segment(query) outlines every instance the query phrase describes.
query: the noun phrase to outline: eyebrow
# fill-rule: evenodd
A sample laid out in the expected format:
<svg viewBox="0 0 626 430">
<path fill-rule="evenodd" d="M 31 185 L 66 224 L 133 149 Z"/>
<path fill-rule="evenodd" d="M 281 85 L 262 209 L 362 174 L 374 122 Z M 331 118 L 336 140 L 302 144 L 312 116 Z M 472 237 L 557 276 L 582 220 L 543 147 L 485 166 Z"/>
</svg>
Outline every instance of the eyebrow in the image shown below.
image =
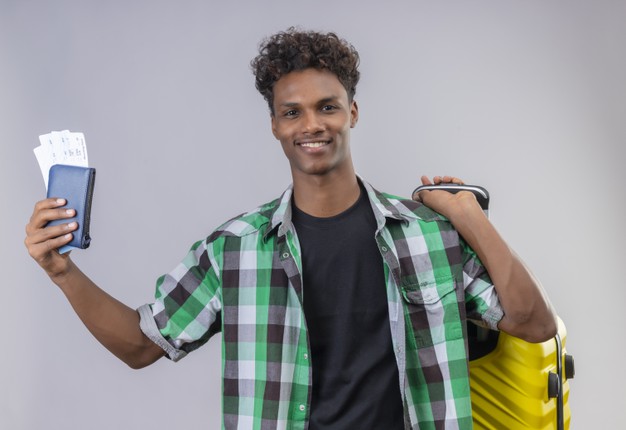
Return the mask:
<svg viewBox="0 0 626 430">
<path fill-rule="evenodd" d="M 341 98 L 338 96 L 328 96 L 330 97 L 325 97 L 317 101 L 316 104 L 322 104 L 330 102 L 336 102 Z M 280 106 L 289 107 L 293 107 L 301 105 L 301 103 L 297 102 L 285 102 L 280 104 Z"/>
</svg>

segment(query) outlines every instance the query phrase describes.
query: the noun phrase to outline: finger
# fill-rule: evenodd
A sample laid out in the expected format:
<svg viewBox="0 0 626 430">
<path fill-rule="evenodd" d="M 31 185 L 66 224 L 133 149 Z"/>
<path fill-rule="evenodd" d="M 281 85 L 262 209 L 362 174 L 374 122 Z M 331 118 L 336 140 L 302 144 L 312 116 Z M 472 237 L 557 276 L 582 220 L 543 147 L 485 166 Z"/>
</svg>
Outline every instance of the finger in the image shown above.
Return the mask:
<svg viewBox="0 0 626 430">
<path fill-rule="evenodd" d="M 78 228 L 78 224 L 75 222 L 70 222 L 39 229 L 35 229 L 30 231 L 27 230 L 27 236 L 25 240 L 26 246 L 33 245 L 40 243 L 62 236 L 74 231 Z"/>
<path fill-rule="evenodd" d="M 51 221 L 55 220 L 71 218 L 75 216 L 77 212 L 73 209 L 61 208 L 43 208 L 45 209 L 36 210 L 31 217 L 29 224 L 27 226 L 27 231 L 32 230 L 36 230 L 45 227 L 45 225 Z"/>
<path fill-rule="evenodd" d="M 60 198 L 48 198 L 37 202 L 34 207 L 33 212 L 31 216 L 31 221 L 36 218 L 37 218 L 40 213 L 46 211 L 53 209 L 59 208 L 67 204 L 67 200 Z"/>
<path fill-rule="evenodd" d="M 51 253 L 58 253 L 58 248 L 69 243 L 73 237 L 73 233 L 67 233 L 67 234 L 44 241 L 27 246 L 28 251 L 32 258 L 39 262 L 51 257 Z"/>
<path fill-rule="evenodd" d="M 447 175 L 442 177 L 442 182 L 447 183 L 452 183 L 460 185 L 464 185 L 464 181 L 459 178 Z"/>
<path fill-rule="evenodd" d="M 423 185 L 432 185 L 432 183 L 428 177 L 429 176 L 423 175 L 420 178 L 422 186 Z M 420 192 L 414 192 L 412 196 L 412 199 L 415 201 L 421 202 Z"/>
<path fill-rule="evenodd" d="M 438 191 L 425 190 L 421 190 L 413 195 L 413 200 L 426 204 L 426 202 L 430 200 L 432 196 L 432 193 L 437 193 Z"/>
<path fill-rule="evenodd" d="M 429 202 L 431 202 L 431 200 L 433 193 L 438 193 L 435 191 L 433 192 L 426 190 L 418 192 L 418 198 L 420 202 L 429 207 Z"/>
<path fill-rule="evenodd" d="M 60 207 L 66 204 L 66 200 L 61 198 L 49 198 L 39 201 L 35 204 L 34 211 L 35 212 L 42 210 Z"/>
</svg>

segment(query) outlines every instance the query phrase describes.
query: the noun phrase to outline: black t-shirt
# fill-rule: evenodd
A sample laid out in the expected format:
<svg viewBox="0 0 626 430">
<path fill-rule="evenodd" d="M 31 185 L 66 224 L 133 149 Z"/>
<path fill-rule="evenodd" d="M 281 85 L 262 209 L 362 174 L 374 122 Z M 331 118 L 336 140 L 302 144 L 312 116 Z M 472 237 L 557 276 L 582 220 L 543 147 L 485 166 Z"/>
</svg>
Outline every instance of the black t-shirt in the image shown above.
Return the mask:
<svg viewBox="0 0 626 430">
<path fill-rule="evenodd" d="M 375 240 L 376 221 L 365 190 L 361 189 L 361 196 L 357 203 L 341 214 L 328 218 L 315 218 L 293 207 L 293 221 L 300 242 L 303 266 L 303 305 L 310 343 L 313 376 L 310 430 L 327 429 L 405 429 L 397 366 L 393 351 L 388 314 L 388 306 L 382 259 Z"/>
</svg>

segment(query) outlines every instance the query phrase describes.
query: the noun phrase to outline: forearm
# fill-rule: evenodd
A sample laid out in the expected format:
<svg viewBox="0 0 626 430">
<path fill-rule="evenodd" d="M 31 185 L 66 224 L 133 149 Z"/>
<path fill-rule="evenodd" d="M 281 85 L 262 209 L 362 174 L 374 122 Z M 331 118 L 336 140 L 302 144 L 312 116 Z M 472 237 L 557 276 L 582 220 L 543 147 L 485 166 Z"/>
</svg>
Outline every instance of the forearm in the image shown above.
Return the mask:
<svg viewBox="0 0 626 430">
<path fill-rule="evenodd" d="M 140 368 L 151 364 L 163 355 L 163 351 L 142 333 L 139 324 L 139 316 L 136 311 L 120 302 L 101 289 L 86 276 L 73 262 L 69 261 L 68 269 L 63 274 L 51 277 L 54 283 L 58 285 L 65 295 L 78 316 L 87 328 L 102 345 L 132 368 Z"/>
<path fill-rule="evenodd" d="M 499 329 L 531 342 L 540 342 L 553 337 L 557 329 L 556 316 L 547 296 L 541 285 L 511 248 L 505 242 L 477 205 L 469 199 L 465 205 L 461 205 L 461 209 L 453 214 L 450 219 L 459 233 L 476 253 L 486 268 L 493 282 L 505 314 L 499 325 Z"/>
<path fill-rule="evenodd" d="M 48 275 L 53 282 L 59 286 L 80 318 L 93 335 L 110 351 L 133 368 L 143 367 L 152 363 L 163 355 L 163 351 L 143 334 L 139 325 L 139 316 L 137 312 L 116 300 L 95 285 L 72 261 L 68 254 L 58 254 L 57 249 L 71 241 L 74 231 L 79 227 L 76 222 L 63 223 L 56 225 L 49 225 L 50 221 L 67 219 L 75 215 L 75 210 L 62 207 L 67 203 L 65 199 L 49 198 L 36 203 L 31 217 L 26 227 L 26 236 L 24 243 L 30 255 Z"/>
</svg>

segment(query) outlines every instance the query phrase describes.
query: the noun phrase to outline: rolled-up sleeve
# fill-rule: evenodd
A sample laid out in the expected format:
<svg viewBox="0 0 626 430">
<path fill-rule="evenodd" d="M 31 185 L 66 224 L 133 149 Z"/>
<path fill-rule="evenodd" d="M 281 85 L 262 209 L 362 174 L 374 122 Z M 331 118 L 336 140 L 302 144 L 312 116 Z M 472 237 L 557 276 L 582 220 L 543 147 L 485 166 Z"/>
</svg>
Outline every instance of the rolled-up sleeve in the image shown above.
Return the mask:
<svg viewBox="0 0 626 430">
<path fill-rule="evenodd" d="M 194 244 L 184 259 L 169 273 L 160 277 L 157 283 L 154 303 L 141 306 L 138 310 L 140 317 L 140 326 L 144 334 L 164 350 L 169 358 L 176 362 L 208 341 L 208 339 L 221 330 L 221 292 L 219 279 L 215 269 L 216 261 L 206 241 L 201 241 Z"/>
<path fill-rule="evenodd" d="M 495 287 L 486 269 L 474 251 L 461 239 L 461 245 L 464 257 L 463 272 L 467 318 L 479 325 L 487 327 L 494 330 L 498 330 L 497 325 L 504 315 Z"/>
</svg>

